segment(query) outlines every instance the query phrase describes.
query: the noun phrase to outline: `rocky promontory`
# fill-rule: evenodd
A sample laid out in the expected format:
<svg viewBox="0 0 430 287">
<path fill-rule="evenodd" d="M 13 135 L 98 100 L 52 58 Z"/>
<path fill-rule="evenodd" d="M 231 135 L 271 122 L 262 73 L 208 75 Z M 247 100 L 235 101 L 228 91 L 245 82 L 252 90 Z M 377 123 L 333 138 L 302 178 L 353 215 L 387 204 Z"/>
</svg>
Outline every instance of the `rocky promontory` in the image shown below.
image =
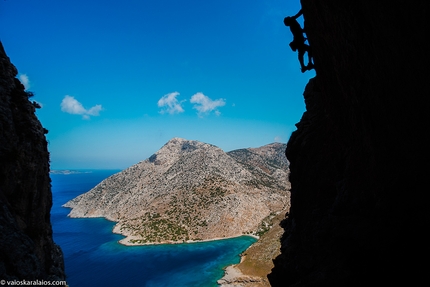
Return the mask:
<svg viewBox="0 0 430 287">
<path fill-rule="evenodd" d="M 258 148 L 239 149 L 227 153 L 213 145 L 196 141 L 173 138 L 152 156 L 106 179 L 91 190 L 66 203 L 64 207 L 72 208 L 69 217 L 104 217 L 117 223 L 113 231 L 127 236 L 121 243 L 128 244 L 167 243 L 224 238 L 247 234 L 258 235 L 270 229 L 270 219 L 289 208 L 288 162 L 284 155 L 286 144 L 274 143 Z"/>
</svg>

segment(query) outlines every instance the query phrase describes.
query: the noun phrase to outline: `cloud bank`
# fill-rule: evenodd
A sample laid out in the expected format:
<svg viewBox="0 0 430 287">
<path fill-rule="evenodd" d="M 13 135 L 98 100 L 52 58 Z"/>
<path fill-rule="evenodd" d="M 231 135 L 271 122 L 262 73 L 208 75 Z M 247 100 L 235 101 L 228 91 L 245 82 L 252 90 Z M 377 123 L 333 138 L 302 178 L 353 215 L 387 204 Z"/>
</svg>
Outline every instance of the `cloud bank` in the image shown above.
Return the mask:
<svg viewBox="0 0 430 287">
<path fill-rule="evenodd" d="M 225 105 L 225 100 L 223 99 L 212 100 L 207 96 L 202 93 L 198 93 L 194 94 L 191 98 L 190 102 L 195 104 L 193 108 L 197 110 L 200 116 L 204 115 L 202 114 L 207 114 L 213 111 L 214 111 L 216 115 L 220 115 L 221 114 L 218 110 L 217 108 Z"/>
<path fill-rule="evenodd" d="M 78 101 L 72 96 L 66 95 L 63 99 L 61 103 L 61 110 L 64 112 L 71 114 L 78 115 L 82 115 L 83 119 L 89 119 L 91 115 L 92 116 L 99 116 L 99 112 L 103 109 L 101 105 L 96 105 L 92 107 L 89 109 L 85 109 L 82 104 Z"/>
<path fill-rule="evenodd" d="M 163 96 L 163 97 L 159 99 L 158 103 L 158 107 L 163 108 L 163 109 L 159 112 L 163 114 L 166 113 L 173 114 L 180 113 L 184 112 L 184 108 L 183 110 L 181 103 L 184 101 L 179 102 L 177 98 L 176 97 L 181 94 L 178 92 L 173 92 Z"/>
</svg>

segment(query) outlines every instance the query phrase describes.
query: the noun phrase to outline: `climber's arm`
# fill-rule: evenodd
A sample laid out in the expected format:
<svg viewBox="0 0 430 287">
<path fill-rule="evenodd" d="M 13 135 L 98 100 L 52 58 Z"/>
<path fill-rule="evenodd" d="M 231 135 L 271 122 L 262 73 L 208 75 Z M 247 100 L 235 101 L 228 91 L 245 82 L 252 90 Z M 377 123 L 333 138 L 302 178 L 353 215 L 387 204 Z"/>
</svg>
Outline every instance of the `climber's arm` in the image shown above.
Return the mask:
<svg viewBox="0 0 430 287">
<path fill-rule="evenodd" d="M 303 15 L 302 9 L 300 9 L 300 10 L 296 15 L 291 18 L 296 19 L 302 15 Z"/>
</svg>

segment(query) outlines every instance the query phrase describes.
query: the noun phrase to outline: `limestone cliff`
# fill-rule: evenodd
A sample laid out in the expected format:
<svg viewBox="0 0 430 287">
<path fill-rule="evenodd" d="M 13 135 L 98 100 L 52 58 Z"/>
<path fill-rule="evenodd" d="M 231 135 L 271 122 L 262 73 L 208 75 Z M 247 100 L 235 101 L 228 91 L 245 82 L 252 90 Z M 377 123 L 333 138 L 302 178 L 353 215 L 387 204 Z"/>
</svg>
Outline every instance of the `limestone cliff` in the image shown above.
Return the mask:
<svg viewBox="0 0 430 287">
<path fill-rule="evenodd" d="M 24 91 L 24 86 L 15 78 L 18 70 L 11 64 L 0 42 L 0 187 L 0 279 L 5 280 L 21 279 L 30 280 L 64 280 L 65 276 L 62 253 L 59 247 L 53 242 L 50 215 L 52 199 L 49 171 L 49 156 L 44 129 L 35 115 L 36 104 L 29 101 L 30 94 Z"/>
<path fill-rule="evenodd" d="M 203 240 L 250 234 L 257 234 L 267 229 L 266 222 L 274 214 L 285 211 L 289 206 L 288 162 L 283 155 L 286 145 L 275 143 L 256 149 L 243 149 L 226 153 L 216 146 L 200 142 L 174 138 L 167 143 L 151 157 L 105 180 L 90 191 L 68 202 L 63 206 L 72 208 L 71 217 L 103 217 L 118 222 L 114 231 L 130 236 L 122 242 L 129 244 L 133 243 L 180 242 L 190 240 Z"/>
<path fill-rule="evenodd" d="M 429 105 L 429 60 L 430 42 L 426 39 L 430 34 L 430 2 L 425 0 L 417 1 L 333 1 L 301 0 L 307 36 L 313 51 L 316 75 L 308 84 L 304 93 L 307 109 L 289 141 L 286 153 L 290 162 L 291 208 L 288 218 L 283 222 L 282 253 L 275 261 L 275 266 L 268 278 L 273 286 L 363 286 L 371 284 L 382 286 L 400 285 L 418 286 L 427 280 L 425 266 L 422 262 L 428 248 L 427 234 L 428 218 L 426 191 L 428 168 L 428 138 L 425 134 L 429 131 L 428 111 Z"/>
</svg>

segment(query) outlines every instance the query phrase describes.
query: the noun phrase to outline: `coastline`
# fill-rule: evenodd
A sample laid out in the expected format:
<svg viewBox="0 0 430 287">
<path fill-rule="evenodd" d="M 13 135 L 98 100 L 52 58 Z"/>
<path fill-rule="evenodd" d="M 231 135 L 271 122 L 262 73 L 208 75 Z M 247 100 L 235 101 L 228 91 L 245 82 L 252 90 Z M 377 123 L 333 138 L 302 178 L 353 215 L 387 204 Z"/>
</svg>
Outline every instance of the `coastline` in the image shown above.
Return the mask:
<svg viewBox="0 0 430 287">
<path fill-rule="evenodd" d="M 260 237 L 258 241 L 253 244 L 245 251 L 240 255 L 241 257 L 240 263 L 227 266 L 224 270 L 224 276 L 217 281 L 220 287 L 271 287 L 267 277 L 273 267 L 273 259 L 280 254 L 280 238 L 283 232 L 283 229 L 280 224 L 284 217 L 284 213 L 280 213 L 273 219 L 272 223 L 273 227 Z"/>
<path fill-rule="evenodd" d="M 129 235 L 125 235 L 121 233 L 118 229 L 119 227 L 117 229 L 118 224 L 116 224 L 113 229 L 112 232 L 116 234 L 119 234 L 126 237 L 117 241 L 118 243 L 123 245 L 126 246 L 141 246 L 150 245 L 173 244 L 189 244 L 205 242 L 235 238 L 237 238 L 243 236 L 247 236 L 252 237 L 258 241 L 260 237 L 250 234 L 241 234 L 233 236 L 223 237 L 218 237 L 207 239 L 198 240 L 176 241 L 170 241 L 152 242 L 148 242 L 142 243 L 137 241 L 141 239 L 139 236 Z M 136 242 L 130 242 L 130 240 L 136 240 Z"/>
<path fill-rule="evenodd" d="M 115 230 L 116 224 L 112 230 L 113 233 L 118 234 L 125 236 L 123 239 L 116 241 L 120 244 L 126 246 L 144 246 L 170 244 L 189 244 L 207 242 L 236 238 L 244 236 L 248 236 L 253 238 L 257 240 L 257 241 L 251 244 L 246 250 L 239 254 L 240 258 L 240 262 L 237 264 L 228 265 L 223 268 L 224 274 L 221 278 L 217 280 L 217 284 L 221 287 L 244 287 L 248 286 L 259 287 L 266 287 L 268 283 L 263 278 L 255 276 L 245 275 L 237 266 L 244 261 L 246 257 L 246 251 L 260 240 L 260 237 L 255 235 L 249 234 L 243 234 L 234 236 L 224 237 L 220 238 L 220 237 L 208 239 L 200 240 L 176 241 L 151 242 L 139 243 L 131 243 L 130 240 L 137 240 L 141 239 L 137 236 L 129 235 L 127 236 L 119 232 L 119 229 Z"/>
<path fill-rule="evenodd" d="M 148 242 L 142 243 L 138 242 L 141 238 L 138 236 L 121 234 L 119 222 L 100 216 L 91 218 L 102 218 L 108 221 L 115 223 L 111 231 L 111 232 L 125 237 L 117 241 L 117 243 L 126 246 L 143 246 L 173 244 L 189 244 L 207 242 L 236 238 L 244 236 L 248 236 L 256 239 L 256 242 L 252 243 L 248 248 L 240 254 L 240 262 L 237 264 L 228 265 L 223 268 L 224 274 L 221 278 L 217 280 L 218 287 L 244 287 L 248 286 L 257 287 L 267 287 L 269 283 L 266 279 L 258 276 L 248 275 L 243 273 L 238 266 L 245 260 L 247 252 L 251 247 L 259 243 L 261 239 L 259 236 L 251 234 L 239 234 L 234 236 L 222 237 L 217 237 L 208 239 L 198 240 L 176 241 Z M 92 217 L 70 217 L 73 218 L 90 218 Z M 133 244 L 130 240 L 137 240 Z"/>
<path fill-rule="evenodd" d="M 244 274 L 238 267 L 241 262 L 245 261 L 246 255 L 241 255 L 240 263 L 231 265 L 224 268 L 224 276 L 217 280 L 217 284 L 221 287 L 244 287 L 248 286 L 257 287 L 264 287 L 269 286 L 267 281 L 263 278 Z"/>
<path fill-rule="evenodd" d="M 142 240 L 139 236 L 130 235 L 126 235 L 121 232 L 119 222 L 107 218 L 102 216 L 87 217 L 81 216 L 72 216 L 71 217 L 69 213 L 68 217 L 73 218 L 102 218 L 108 221 L 116 223 L 115 224 L 112 229 L 112 233 L 124 236 L 125 237 L 117 241 L 120 244 L 126 246 L 141 246 L 150 245 L 173 244 L 188 244 L 206 242 L 235 238 L 243 236 L 247 236 L 252 237 L 258 241 L 260 238 L 259 236 L 251 234 L 240 234 L 232 236 L 224 237 L 218 237 L 207 239 L 198 240 L 176 241 L 149 242 L 142 243 L 138 242 L 133 243 L 129 240 Z M 63 203 L 62 208 L 68 208 L 73 209 L 73 207 L 66 206 Z"/>
</svg>

